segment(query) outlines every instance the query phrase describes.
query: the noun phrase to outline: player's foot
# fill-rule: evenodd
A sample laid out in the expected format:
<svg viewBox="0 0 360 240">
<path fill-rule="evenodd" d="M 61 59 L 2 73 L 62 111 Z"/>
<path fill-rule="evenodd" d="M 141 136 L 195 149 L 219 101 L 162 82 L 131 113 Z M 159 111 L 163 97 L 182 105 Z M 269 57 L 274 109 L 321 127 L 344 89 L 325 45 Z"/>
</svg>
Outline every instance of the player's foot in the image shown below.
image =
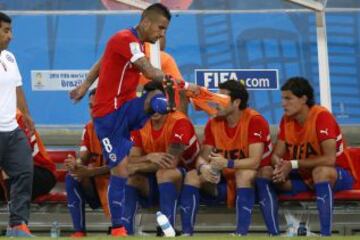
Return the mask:
<svg viewBox="0 0 360 240">
<path fill-rule="evenodd" d="M 164 90 L 167 98 L 168 104 L 167 109 L 169 112 L 177 110 L 176 109 L 175 96 L 175 92 L 174 81 L 171 77 L 171 76 L 166 75 L 168 76 L 165 76 L 165 79 L 163 83 Z"/>
<path fill-rule="evenodd" d="M 125 237 L 127 236 L 127 232 L 125 228 L 126 227 L 118 227 L 116 228 L 112 228 L 111 231 L 111 235 L 114 236 L 121 237 Z"/>
<path fill-rule="evenodd" d="M 86 237 L 86 233 L 85 232 L 77 231 L 78 232 L 75 232 L 69 236 L 72 238 L 77 238 Z"/>
<path fill-rule="evenodd" d="M 8 228 L 6 234 L 7 237 L 34 237 L 34 235 L 32 235 L 28 227 L 24 222 L 23 224 L 21 224 L 11 227 Z"/>
</svg>

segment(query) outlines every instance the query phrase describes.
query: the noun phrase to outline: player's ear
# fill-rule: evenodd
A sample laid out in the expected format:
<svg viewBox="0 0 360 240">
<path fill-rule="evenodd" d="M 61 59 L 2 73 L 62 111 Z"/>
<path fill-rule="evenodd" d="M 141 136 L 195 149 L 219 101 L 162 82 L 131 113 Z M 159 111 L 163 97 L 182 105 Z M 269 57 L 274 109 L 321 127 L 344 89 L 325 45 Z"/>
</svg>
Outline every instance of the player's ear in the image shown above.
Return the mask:
<svg viewBox="0 0 360 240">
<path fill-rule="evenodd" d="M 309 98 L 305 95 L 304 95 L 300 98 L 302 103 L 305 104 L 307 103 L 308 99 Z"/>
<path fill-rule="evenodd" d="M 141 24 L 144 30 L 145 28 L 145 30 L 149 29 L 149 28 L 151 24 L 151 18 L 150 20 L 149 16 L 144 16 L 142 20 L 141 19 Z"/>
<path fill-rule="evenodd" d="M 240 99 L 236 99 L 233 101 L 233 105 L 234 103 L 238 108 L 240 106 L 241 102 L 241 100 Z"/>
</svg>

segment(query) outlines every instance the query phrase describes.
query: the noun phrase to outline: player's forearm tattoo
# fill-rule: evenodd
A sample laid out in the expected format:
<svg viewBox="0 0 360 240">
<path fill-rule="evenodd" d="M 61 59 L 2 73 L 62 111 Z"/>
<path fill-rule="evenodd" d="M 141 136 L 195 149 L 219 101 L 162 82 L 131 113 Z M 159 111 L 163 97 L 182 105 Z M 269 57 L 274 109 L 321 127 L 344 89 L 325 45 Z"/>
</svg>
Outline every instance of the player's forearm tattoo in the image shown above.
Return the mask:
<svg viewBox="0 0 360 240">
<path fill-rule="evenodd" d="M 136 67 L 143 73 L 145 77 L 155 81 L 162 81 L 164 77 L 164 75 L 160 69 L 154 68 L 146 58 L 141 58 L 135 62 Z"/>
<path fill-rule="evenodd" d="M 178 144 L 170 144 L 168 148 L 168 151 L 167 152 L 172 155 L 176 157 L 178 157 L 182 155 L 184 151 L 186 146 L 185 145 L 181 143 L 176 143 Z"/>
</svg>

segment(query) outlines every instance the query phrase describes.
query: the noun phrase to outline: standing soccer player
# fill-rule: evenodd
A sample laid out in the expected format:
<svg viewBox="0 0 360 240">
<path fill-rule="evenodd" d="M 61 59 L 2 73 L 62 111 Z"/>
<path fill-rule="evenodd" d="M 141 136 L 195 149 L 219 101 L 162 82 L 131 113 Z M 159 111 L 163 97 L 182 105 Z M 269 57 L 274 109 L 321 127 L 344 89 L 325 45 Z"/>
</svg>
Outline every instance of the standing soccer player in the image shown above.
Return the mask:
<svg viewBox="0 0 360 240">
<path fill-rule="evenodd" d="M 109 204 L 112 220 L 112 236 L 126 236 L 126 230 L 122 226 L 121 221 L 123 192 L 126 174 L 125 160 L 133 144 L 130 138 L 130 131 L 141 128 L 153 113 L 166 113 L 169 109 L 174 109 L 174 92 L 171 84 L 166 89 L 169 102 L 160 90 L 151 91 L 138 98 L 136 96 L 136 89 L 139 82 L 140 73 L 153 81 L 164 81 L 164 75 L 162 71 L 152 66 L 146 58 L 143 51 L 143 42 L 149 42 L 154 43 L 160 38 L 164 36 L 171 18 L 170 12 L 164 5 L 157 3 L 150 6 L 143 11 L 140 22 L 136 27 L 123 30 L 113 35 L 108 42 L 104 53 L 99 65 L 100 69 L 99 79 L 93 112 L 95 130 L 102 144 L 104 156 L 111 171 L 111 176 L 109 186 Z M 80 100 L 95 80 L 90 72 L 90 77 L 81 85 L 70 92 L 71 99 Z"/>
</svg>

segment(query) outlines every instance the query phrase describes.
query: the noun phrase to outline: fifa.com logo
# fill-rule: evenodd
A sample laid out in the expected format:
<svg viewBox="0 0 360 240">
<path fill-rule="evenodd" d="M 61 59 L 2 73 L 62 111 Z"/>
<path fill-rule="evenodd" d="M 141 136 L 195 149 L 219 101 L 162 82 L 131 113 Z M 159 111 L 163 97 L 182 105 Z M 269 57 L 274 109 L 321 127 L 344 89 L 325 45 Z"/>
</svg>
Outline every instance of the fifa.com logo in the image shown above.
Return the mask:
<svg viewBox="0 0 360 240">
<path fill-rule="evenodd" d="M 204 72 L 204 86 L 207 88 L 218 88 L 218 85 L 229 80 L 234 80 L 242 82 L 247 88 L 269 88 L 270 86 L 270 79 L 268 78 L 241 78 L 239 79 L 237 74 L 234 72 Z"/>
</svg>

